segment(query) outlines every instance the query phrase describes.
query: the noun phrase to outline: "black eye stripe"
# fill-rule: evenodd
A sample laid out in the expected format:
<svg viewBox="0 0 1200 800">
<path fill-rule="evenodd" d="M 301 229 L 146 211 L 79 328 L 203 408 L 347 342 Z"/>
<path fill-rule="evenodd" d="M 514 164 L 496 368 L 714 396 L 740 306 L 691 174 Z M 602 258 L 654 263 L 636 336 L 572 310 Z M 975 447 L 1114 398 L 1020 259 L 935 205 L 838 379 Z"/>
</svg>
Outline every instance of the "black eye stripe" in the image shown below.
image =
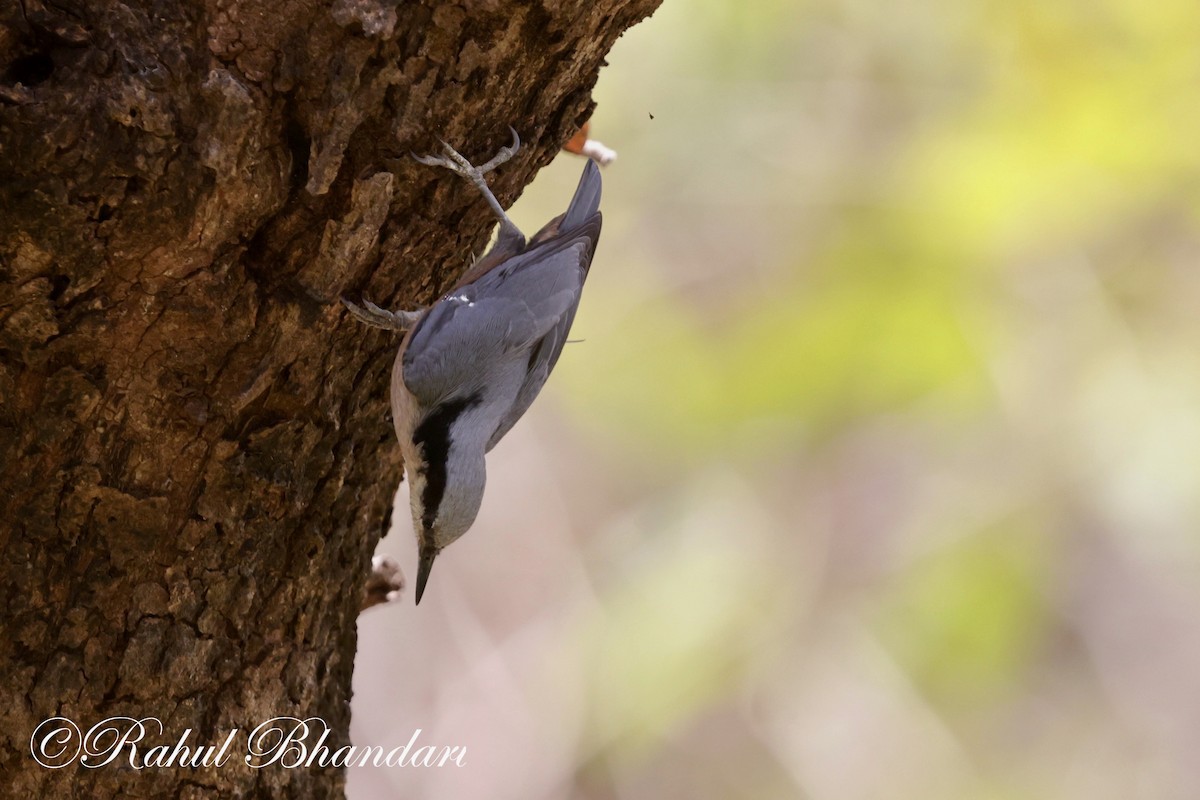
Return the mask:
<svg viewBox="0 0 1200 800">
<path fill-rule="evenodd" d="M 455 420 L 468 409 L 480 403 L 482 397 L 477 393 L 464 398 L 458 398 L 439 404 L 422 420 L 413 433 L 413 441 L 421 450 L 424 463 L 420 469 L 425 478 L 425 485 L 422 492 L 422 524 L 426 530 L 430 529 L 437 517 L 437 513 L 445 493 L 447 481 L 447 460 L 451 441 L 450 430 Z"/>
</svg>

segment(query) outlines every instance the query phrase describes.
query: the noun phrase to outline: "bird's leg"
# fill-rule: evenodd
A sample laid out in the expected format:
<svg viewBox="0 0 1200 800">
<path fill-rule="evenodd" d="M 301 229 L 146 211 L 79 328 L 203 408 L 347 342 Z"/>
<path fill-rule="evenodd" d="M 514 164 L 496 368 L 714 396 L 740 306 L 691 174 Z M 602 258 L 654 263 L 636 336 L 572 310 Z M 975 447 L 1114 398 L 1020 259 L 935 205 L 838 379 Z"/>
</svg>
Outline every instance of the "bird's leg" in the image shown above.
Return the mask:
<svg viewBox="0 0 1200 800">
<path fill-rule="evenodd" d="M 354 317 L 364 323 L 372 326 L 400 332 L 404 332 L 412 328 L 425 312 L 425 308 L 411 311 L 402 310 L 393 312 L 387 311 L 368 300 L 363 300 L 364 306 L 359 306 L 341 297 L 341 302 Z"/>
<path fill-rule="evenodd" d="M 420 156 L 413 154 L 413 158 L 423 164 L 449 169 L 472 183 L 483 196 L 500 222 L 501 228 L 499 235 L 499 241 L 518 237 L 523 244 L 524 236 L 518 228 L 507 215 L 485 180 L 484 176 L 511 158 L 520 149 L 520 140 L 516 131 L 510 127 L 514 142 L 509 146 L 501 149 L 491 160 L 480 166 L 476 167 L 444 141 L 441 142 L 446 156 Z"/>
</svg>

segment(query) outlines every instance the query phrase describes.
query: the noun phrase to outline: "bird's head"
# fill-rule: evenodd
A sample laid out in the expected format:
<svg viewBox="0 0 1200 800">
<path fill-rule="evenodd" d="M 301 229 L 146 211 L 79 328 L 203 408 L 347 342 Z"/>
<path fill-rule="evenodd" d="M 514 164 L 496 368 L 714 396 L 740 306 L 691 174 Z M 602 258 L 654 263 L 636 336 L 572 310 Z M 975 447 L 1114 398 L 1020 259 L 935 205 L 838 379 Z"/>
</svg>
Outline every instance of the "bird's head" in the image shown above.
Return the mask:
<svg viewBox="0 0 1200 800">
<path fill-rule="evenodd" d="M 468 435 L 474 422 L 470 414 L 463 413 L 472 406 L 468 404 L 463 407 L 444 409 L 429 416 L 416 428 L 409 453 L 410 502 L 419 551 L 419 564 L 416 588 L 416 602 L 420 603 L 434 560 L 440 552 L 464 534 L 474 522 L 480 509 L 486 481 L 483 438 Z"/>
</svg>

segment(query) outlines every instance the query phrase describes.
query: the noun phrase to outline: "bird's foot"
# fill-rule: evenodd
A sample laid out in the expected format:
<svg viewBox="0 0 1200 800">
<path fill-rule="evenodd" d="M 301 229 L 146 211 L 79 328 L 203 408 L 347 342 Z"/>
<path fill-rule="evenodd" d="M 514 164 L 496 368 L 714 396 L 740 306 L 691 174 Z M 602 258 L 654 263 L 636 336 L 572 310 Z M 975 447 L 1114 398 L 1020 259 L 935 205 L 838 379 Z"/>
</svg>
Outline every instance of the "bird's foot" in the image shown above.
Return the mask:
<svg viewBox="0 0 1200 800">
<path fill-rule="evenodd" d="M 360 321 L 371 326 L 400 332 L 404 332 L 413 327 L 425 312 L 425 308 L 411 311 L 402 310 L 393 312 L 386 310 L 363 298 L 363 306 L 359 306 L 342 297 L 341 302 L 354 317 Z"/>
<path fill-rule="evenodd" d="M 523 244 L 525 240 L 522 233 L 507 215 L 488 185 L 484 176 L 510 159 L 520 149 L 520 140 L 516 130 L 510 127 L 513 138 L 512 145 L 500 149 L 496 155 L 483 165 L 476 167 L 444 141 L 440 142 L 447 155 L 443 156 L 429 155 L 425 156 L 411 155 L 415 160 L 426 165 L 446 168 L 461 176 L 475 186 L 484 198 L 501 224 L 500 241 L 518 241 Z"/>
<path fill-rule="evenodd" d="M 493 158 L 484 164 L 479 166 L 473 165 L 445 141 L 439 140 L 446 154 L 445 156 L 431 155 L 424 156 L 412 154 L 414 159 L 425 165 L 442 167 L 450 170 L 473 182 L 482 181 L 484 176 L 506 162 L 517 153 L 520 147 L 520 139 L 515 129 L 510 127 L 514 142 L 509 146 L 501 148 Z"/>
</svg>

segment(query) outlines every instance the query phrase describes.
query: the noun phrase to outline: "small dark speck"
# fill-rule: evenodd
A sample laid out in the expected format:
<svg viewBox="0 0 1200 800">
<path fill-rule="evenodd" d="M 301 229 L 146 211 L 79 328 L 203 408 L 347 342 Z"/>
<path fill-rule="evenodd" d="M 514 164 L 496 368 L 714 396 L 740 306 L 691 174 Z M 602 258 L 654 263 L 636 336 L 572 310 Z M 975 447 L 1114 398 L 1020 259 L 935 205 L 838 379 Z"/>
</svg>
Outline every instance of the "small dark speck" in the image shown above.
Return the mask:
<svg viewBox="0 0 1200 800">
<path fill-rule="evenodd" d="M 649 113 L 649 118 L 650 120 L 654 120 L 654 115 L 651 113 Z"/>
</svg>

